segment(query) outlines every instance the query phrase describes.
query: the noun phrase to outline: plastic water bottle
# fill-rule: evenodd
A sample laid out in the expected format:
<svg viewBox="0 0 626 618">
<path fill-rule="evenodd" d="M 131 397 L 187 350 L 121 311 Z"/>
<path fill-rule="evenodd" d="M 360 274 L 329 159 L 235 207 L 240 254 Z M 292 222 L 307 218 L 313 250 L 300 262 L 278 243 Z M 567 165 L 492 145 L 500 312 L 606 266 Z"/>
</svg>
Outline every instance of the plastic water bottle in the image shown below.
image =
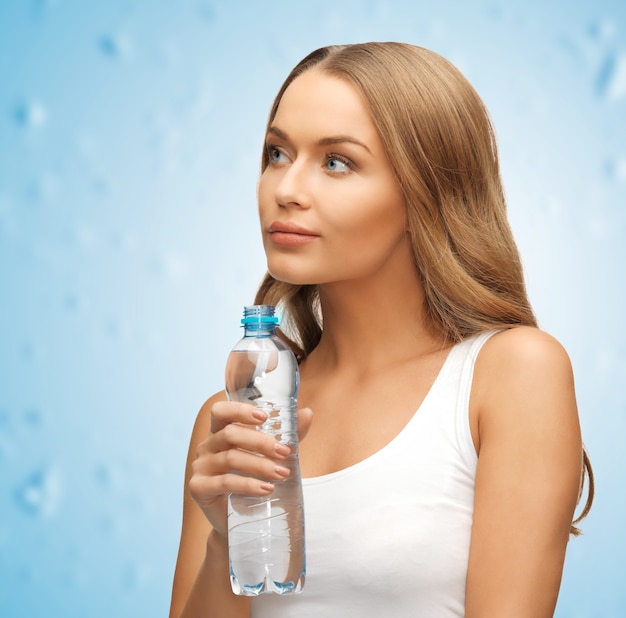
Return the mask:
<svg viewBox="0 0 626 618">
<path fill-rule="evenodd" d="M 277 319 L 273 307 L 267 304 L 244 307 L 244 317 L 241 321 L 245 329 L 244 337 L 235 345 L 228 358 L 225 372 L 226 392 L 230 400 L 252 403 L 267 413 L 267 419 L 260 428 L 291 448 L 291 455 L 281 464 L 289 468 L 291 473 L 287 479 L 276 482 L 274 491 L 266 497 L 254 497 L 238 494 L 230 494 L 228 502 L 228 531 L 230 576 L 233 592 L 238 595 L 255 596 L 263 593 L 292 594 L 302 591 L 305 578 L 304 516 L 301 478 L 298 459 L 298 439 L 296 407 L 299 378 L 297 361 L 292 351 L 276 334 Z"/>
</svg>

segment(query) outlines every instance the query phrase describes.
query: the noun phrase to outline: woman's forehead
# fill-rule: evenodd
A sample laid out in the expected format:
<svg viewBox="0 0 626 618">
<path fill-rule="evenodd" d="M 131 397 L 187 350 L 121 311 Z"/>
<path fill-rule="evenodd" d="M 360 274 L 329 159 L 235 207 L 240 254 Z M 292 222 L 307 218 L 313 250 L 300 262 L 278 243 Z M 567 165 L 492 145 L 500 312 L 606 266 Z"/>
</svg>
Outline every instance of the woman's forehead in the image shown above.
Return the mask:
<svg viewBox="0 0 626 618">
<path fill-rule="evenodd" d="M 318 134 L 319 139 L 335 135 L 351 135 L 362 141 L 377 138 L 377 132 L 370 112 L 356 88 L 346 80 L 312 68 L 296 78 L 288 87 L 282 97 L 271 125 L 288 134 L 305 131 Z"/>
</svg>

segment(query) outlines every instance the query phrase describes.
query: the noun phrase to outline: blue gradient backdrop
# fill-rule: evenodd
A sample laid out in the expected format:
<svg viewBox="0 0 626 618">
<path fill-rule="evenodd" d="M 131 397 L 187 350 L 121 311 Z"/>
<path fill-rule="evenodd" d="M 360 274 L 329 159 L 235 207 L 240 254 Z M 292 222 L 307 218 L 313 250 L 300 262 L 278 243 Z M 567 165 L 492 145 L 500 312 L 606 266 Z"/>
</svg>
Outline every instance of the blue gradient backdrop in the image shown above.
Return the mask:
<svg viewBox="0 0 626 618">
<path fill-rule="evenodd" d="M 626 494 L 624 477 L 626 468 L 625 206 L 626 190 L 626 4 L 619 1 L 476 0 L 465 2 L 351 0 L 335 3 L 133 0 L 4 0 L 0 12 L 0 617 L 165 617 L 179 534 L 183 468 L 188 439 L 197 409 L 221 384 L 225 354 L 239 335 L 237 321 L 243 304 L 249 302 L 265 268 L 255 214 L 255 187 L 264 122 L 273 95 L 291 66 L 310 50 L 328 43 L 399 39 L 429 47 L 454 61 L 476 86 L 491 111 L 498 133 L 511 218 L 525 262 L 530 292 L 542 324 L 568 347 L 575 367 L 583 430 L 597 475 L 598 501 L 581 538 L 571 541 L 557 614 L 561 618 L 614 618 L 626 616 Z"/>
</svg>

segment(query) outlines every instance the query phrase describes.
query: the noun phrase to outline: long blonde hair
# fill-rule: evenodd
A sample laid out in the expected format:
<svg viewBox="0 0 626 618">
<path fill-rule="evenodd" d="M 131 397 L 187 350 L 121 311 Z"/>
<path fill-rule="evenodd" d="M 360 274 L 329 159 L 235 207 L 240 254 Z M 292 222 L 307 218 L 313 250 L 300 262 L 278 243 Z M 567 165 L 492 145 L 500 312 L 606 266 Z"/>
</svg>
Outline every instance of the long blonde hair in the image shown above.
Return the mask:
<svg viewBox="0 0 626 618">
<path fill-rule="evenodd" d="M 455 343 L 479 332 L 523 325 L 538 326 L 527 295 L 521 260 L 507 218 L 494 131 L 484 104 L 474 89 L 456 67 L 434 52 L 413 45 L 391 42 L 324 47 L 309 54 L 291 72 L 278 92 L 270 112 L 268 126 L 272 123 L 285 90 L 299 75 L 312 68 L 345 80 L 359 92 L 368 107 L 405 197 L 413 257 L 424 288 L 426 314 L 432 331 L 446 342 Z M 313 285 L 293 285 L 276 280 L 268 272 L 257 293 L 255 303 L 281 305 L 289 341 L 301 357 L 308 355 L 320 341 L 322 327 L 317 288 Z M 590 481 L 587 503 L 576 523 L 589 511 L 593 494 L 593 477 L 587 456 L 584 452 L 584 469 Z M 265 151 L 262 160 L 262 171 L 269 165 Z"/>
</svg>

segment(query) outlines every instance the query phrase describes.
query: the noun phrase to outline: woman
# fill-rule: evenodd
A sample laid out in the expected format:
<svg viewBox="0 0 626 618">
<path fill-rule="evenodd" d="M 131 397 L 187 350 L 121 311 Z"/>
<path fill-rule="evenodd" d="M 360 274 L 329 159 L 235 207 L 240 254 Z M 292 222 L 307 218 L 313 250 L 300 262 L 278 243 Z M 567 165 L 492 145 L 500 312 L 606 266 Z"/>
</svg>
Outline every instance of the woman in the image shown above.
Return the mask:
<svg viewBox="0 0 626 618">
<path fill-rule="evenodd" d="M 192 434 L 187 470 L 182 536 L 173 590 L 171 616 L 377 616 L 542 618 L 553 616 L 572 519 L 588 464 L 582 447 L 570 361 L 559 343 L 539 329 L 526 295 L 521 264 L 507 221 L 493 130 L 482 102 L 463 76 L 448 61 L 425 49 L 395 42 L 329 47 L 313 52 L 291 71 L 270 112 L 258 191 L 259 212 L 268 272 L 254 302 L 282 305 L 289 341 L 300 357 L 300 459 L 304 488 L 307 535 L 307 581 L 302 595 L 240 598 L 230 592 L 225 504 L 228 491 L 267 496 L 286 473 L 280 463 L 286 454 L 272 438 L 254 430 L 264 419 L 254 407 L 227 401 L 220 392 L 202 407 Z"/>
</svg>

